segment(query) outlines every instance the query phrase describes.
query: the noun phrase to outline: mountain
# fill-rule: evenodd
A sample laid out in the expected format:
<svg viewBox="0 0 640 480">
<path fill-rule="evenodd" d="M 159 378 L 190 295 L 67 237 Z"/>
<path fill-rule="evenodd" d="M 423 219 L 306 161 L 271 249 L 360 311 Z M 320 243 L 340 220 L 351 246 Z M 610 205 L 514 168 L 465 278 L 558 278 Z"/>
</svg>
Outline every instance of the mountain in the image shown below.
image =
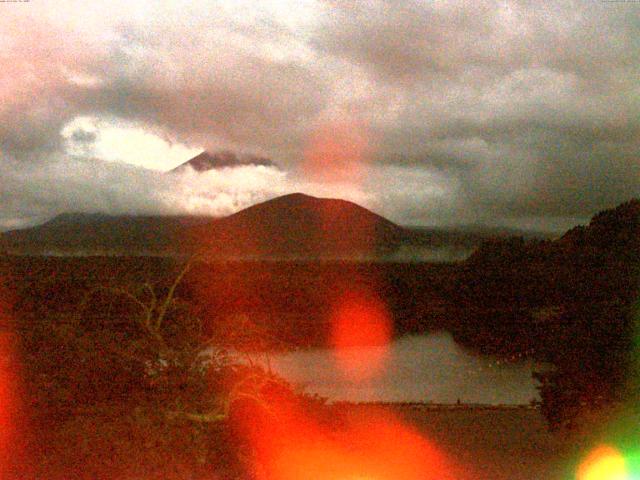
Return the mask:
<svg viewBox="0 0 640 480">
<path fill-rule="evenodd" d="M 276 198 L 253 206 L 211 224 L 201 225 L 193 228 L 197 244 L 204 246 L 211 253 L 224 255 L 295 257 L 299 256 L 320 257 L 328 255 L 377 255 L 389 253 L 397 248 L 404 234 L 403 228 L 372 212 L 351 202 L 335 199 L 317 198 L 299 193 L 295 193 Z"/>
<path fill-rule="evenodd" d="M 170 173 L 182 172 L 190 168 L 198 172 L 202 172 L 214 169 L 218 169 L 250 165 L 263 166 L 276 166 L 273 162 L 267 158 L 251 155 L 245 155 L 239 156 L 235 153 L 228 151 L 224 151 L 213 153 L 204 151 L 186 162 L 171 170 Z"/>
<path fill-rule="evenodd" d="M 176 216 L 113 216 L 101 214 L 63 214 L 40 226 L 0 234 L 0 248 L 12 253 L 49 254 L 187 255 L 200 250 L 208 256 L 225 258 L 232 257 L 250 258 L 259 257 L 315 257 L 345 255 L 375 255 L 393 251 L 402 239 L 404 230 L 388 220 L 353 203 L 341 200 L 316 198 L 302 194 L 290 194 L 258 204 L 225 218 Z"/>
<path fill-rule="evenodd" d="M 95 254 L 178 254 L 176 247 L 183 240 L 185 231 L 198 224 L 212 221 L 211 217 L 181 216 L 146 216 L 124 215 L 114 216 L 103 214 L 71 213 L 58 215 L 47 223 L 30 228 L 6 232 L 0 235 L 0 248 L 12 253 L 27 254 L 58 254 L 62 255 Z"/>
<path fill-rule="evenodd" d="M 317 198 L 299 192 L 268 200 L 224 218 L 185 216 L 150 216 L 71 213 L 60 215 L 41 225 L 0 234 L 0 250 L 18 254 L 75 255 L 146 255 L 181 256 L 203 251 L 208 257 L 223 258 L 303 258 L 334 257 L 385 258 L 397 261 L 453 261 L 465 258 L 485 240 L 510 237 L 513 231 L 469 227 L 465 228 L 402 227 L 352 202 L 337 199 Z M 543 235 L 529 234 L 530 238 L 543 238 Z M 517 232 L 526 237 L 526 232 Z"/>
</svg>

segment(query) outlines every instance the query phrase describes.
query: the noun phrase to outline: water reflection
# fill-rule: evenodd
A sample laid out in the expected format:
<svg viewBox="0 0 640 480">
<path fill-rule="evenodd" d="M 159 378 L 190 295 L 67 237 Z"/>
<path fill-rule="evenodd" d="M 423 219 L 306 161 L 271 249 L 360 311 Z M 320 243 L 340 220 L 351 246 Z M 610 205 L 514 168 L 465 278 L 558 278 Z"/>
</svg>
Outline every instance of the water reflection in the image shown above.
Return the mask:
<svg viewBox="0 0 640 480">
<path fill-rule="evenodd" d="M 315 393 L 332 401 L 344 400 L 358 402 L 373 401 L 455 403 L 459 400 L 464 403 L 503 404 L 525 404 L 538 397 L 531 375 L 534 365 L 530 362 L 511 364 L 500 363 L 490 358 L 473 355 L 459 347 L 448 333 L 436 333 L 424 336 L 407 336 L 394 341 L 390 346 L 374 347 L 352 347 L 351 353 L 342 351 L 340 360 L 328 349 L 311 349 L 292 352 L 272 354 L 269 359 L 271 369 L 308 393 Z M 382 350 L 385 350 L 386 360 L 383 367 L 364 381 L 348 376 L 340 366 L 346 355 L 352 355 L 354 360 L 366 364 L 368 358 L 375 359 L 380 357 Z M 268 361 L 263 360 L 265 367 Z"/>
</svg>

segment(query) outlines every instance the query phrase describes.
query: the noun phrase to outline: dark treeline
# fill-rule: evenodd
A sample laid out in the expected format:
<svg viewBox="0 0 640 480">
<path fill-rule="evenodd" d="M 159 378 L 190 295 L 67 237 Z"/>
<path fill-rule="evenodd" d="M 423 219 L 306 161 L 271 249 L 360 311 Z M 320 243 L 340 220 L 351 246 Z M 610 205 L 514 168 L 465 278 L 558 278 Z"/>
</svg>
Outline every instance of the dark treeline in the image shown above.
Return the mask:
<svg viewBox="0 0 640 480">
<path fill-rule="evenodd" d="M 640 277 L 640 201 L 634 200 L 595 215 L 588 226 L 574 228 L 555 241 L 538 241 L 526 242 L 518 238 L 486 243 L 456 271 L 452 293 L 457 299 L 457 323 L 452 327 L 456 340 L 485 352 L 518 356 L 525 355 L 551 363 L 551 369 L 537 373 L 544 411 L 552 426 L 572 425 L 583 410 L 599 410 L 607 405 L 628 402 L 637 398 L 636 344 L 637 324 L 636 302 Z"/>
<path fill-rule="evenodd" d="M 360 291 L 380 299 L 387 307 L 396 335 L 446 328 L 450 322 L 444 315 L 451 307 L 447 298 L 454 278 L 455 267 L 447 264 L 414 264 L 335 261 L 317 262 L 232 261 L 222 262 L 194 263 L 179 286 L 177 294 L 204 320 L 208 329 L 223 338 L 226 332 L 233 332 L 238 318 L 248 319 L 255 325 L 281 341 L 268 347 L 294 347 L 326 344 L 332 308 L 347 294 Z M 99 302 L 97 288 L 110 287 L 133 290 L 146 282 L 161 290 L 166 288 L 184 262 L 161 257 L 5 257 L 2 262 L 6 290 L 11 293 L 14 314 L 19 324 L 25 319 L 61 314 L 79 313 L 87 322 L 100 322 L 101 318 L 112 316 L 114 306 Z M 127 310 L 138 308 L 121 297 L 117 306 L 124 316 Z"/>
<path fill-rule="evenodd" d="M 1 280 L 0 415 L 2 423 L 0 477 L 4 479 L 129 478 L 161 479 L 206 478 L 252 478 L 255 466 L 249 438 L 254 432 L 244 430 L 244 419 L 252 418 L 251 428 L 261 417 L 270 428 L 284 419 L 270 415 L 273 406 L 291 405 L 291 411 L 304 408 L 323 421 L 326 410 L 322 400 L 295 391 L 287 383 L 261 368 L 238 360 L 226 347 L 238 338 L 213 333 L 219 314 L 206 314 L 207 305 L 193 303 L 194 278 L 181 280 L 186 265 L 168 261 L 138 258 L 125 259 L 103 258 L 50 259 L 21 257 L 3 259 Z M 263 332 L 238 323 L 234 331 L 251 346 L 266 338 Z M 209 266 L 197 265 L 189 273 L 210 272 Z M 210 348 L 210 355 L 200 355 L 204 348 Z M 10 441 L 5 431 L 12 429 Z"/>
</svg>

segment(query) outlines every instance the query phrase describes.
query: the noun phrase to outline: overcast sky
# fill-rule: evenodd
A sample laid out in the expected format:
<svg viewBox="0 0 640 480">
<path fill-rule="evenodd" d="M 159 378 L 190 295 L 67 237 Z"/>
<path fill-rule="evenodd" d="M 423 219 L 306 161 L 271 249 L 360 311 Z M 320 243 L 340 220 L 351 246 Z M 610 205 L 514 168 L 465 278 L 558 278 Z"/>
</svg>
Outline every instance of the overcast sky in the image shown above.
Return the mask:
<svg viewBox="0 0 640 480">
<path fill-rule="evenodd" d="M 640 194 L 640 3 L 632 1 L 366 1 L 229 1 L 33 0 L 23 3 L 0 3 L 0 228 L 15 228 L 67 211 L 119 213 L 188 213 L 227 214 L 256 202 L 293 191 L 351 199 L 403 224 L 435 225 L 480 223 L 558 230 L 586 220 L 594 213 Z M 203 173 L 163 174 L 203 150 L 225 150 L 271 158 L 279 167 L 247 166 Z"/>
</svg>

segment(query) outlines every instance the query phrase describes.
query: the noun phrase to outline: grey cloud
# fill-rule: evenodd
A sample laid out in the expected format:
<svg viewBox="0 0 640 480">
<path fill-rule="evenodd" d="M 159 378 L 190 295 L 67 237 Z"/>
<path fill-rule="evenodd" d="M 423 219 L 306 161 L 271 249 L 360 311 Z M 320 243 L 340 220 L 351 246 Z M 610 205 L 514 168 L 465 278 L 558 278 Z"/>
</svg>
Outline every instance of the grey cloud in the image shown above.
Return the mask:
<svg viewBox="0 0 640 480">
<path fill-rule="evenodd" d="M 589 138 L 585 141 L 580 136 L 571 138 L 562 133 L 536 132 L 529 138 L 512 138 L 515 148 L 525 146 L 523 152 L 517 152 L 493 164 L 479 162 L 477 166 L 461 174 L 459 183 L 462 187 L 460 195 L 468 205 L 472 205 L 479 211 L 488 211 L 494 215 L 509 218 L 540 216 L 586 218 L 601 209 L 613 206 L 627 199 L 640 196 L 640 156 L 640 143 L 620 144 L 612 142 L 594 142 Z"/>
<path fill-rule="evenodd" d="M 98 45 L 85 45 L 78 34 L 65 41 L 57 30 L 32 22 L 20 28 L 36 33 L 25 35 L 16 54 L 0 58 L 3 68 L 17 64 L 17 90 L 0 90 L 0 149 L 13 158 L 46 160 L 64 148 L 59 133 L 62 126 L 77 115 L 109 116 L 140 123 L 172 140 L 214 150 L 231 149 L 264 155 L 287 167 L 296 167 L 315 128 L 354 110 L 354 118 L 371 132 L 374 165 L 367 165 L 378 182 L 366 184 L 370 195 L 360 195 L 356 179 L 346 195 L 375 207 L 402 223 L 518 222 L 582 218 L 639 194 L 640 130 L 640 19 L 637 4 L 590 1 L 433 2 L 376 0 L 367 2 L 331 2 L 311 31 L 292 32 L 274 19 L 231 21 L 212 7 L 147 22 L 127 21 L 105 28 Z M 50 196 L 13 197 L 5 189 L 4 198 L 13 213 L 39 215 L 36 203 L 51 211 Z M 285 182 L 275 188 L 257 187 L 260 198 L 299 186 L 341 197 L 335 186 Z M 113 204 L 119 194 L 133 205 L 139 205 L 124 187 L 103 196 L 99 204 Z M 71 142 L 92 142 L 92 132 L 71 133 Z M 61 183 L 79 195 L 91 194 L 76 183 Z M 71 81 L 68 71 L 88 76 L 92 81 Z M 20 198 L 34 208 L 20 210 Z M 208 206 L 212 199 L 196 200 Z"/>
<path fill-rule="evenodd" d="M 314 44 L 325 51 L 366 66 L 381 77 L 391 81 L 413 79 L 419 81 L 440 74 L 449 76 L 471 69 L 487 70 L 499 75 L 530 66 L 547 66 L 559 70 L 593 77 L 595 73 L 611 72 L 612 68 L 638 64 L 640 56 L 639 21 L 631 7 L 602 2 L 573 1 L 544 3 L 512 0 L 508 2 L 420 2 L 412 0 L 376 0 L 365 3 L 335 3 L 327 12 L 314 37 Z"/>
<path fill-rule="evenodd" d="M 325 106 L 324 81 L 308 68 L 288 60 L 269 60 L 250 50 L 246 51 L 228 44 L 229 28 L 218 27 L 215 31 L 168 28 L 164 25 L 141 26 L 127 24 L 112 30 L 108 44 L 78 65 L 70 50 L 59 55 L 59 67 L 48 66 L 42 73 L 47 82 L 28 76 L 42 60 L 30 62 L 26 54 L 31 48 L 29 36 L 23 38 L 15 55 L 23 55 L 25 89 L 31 89 L 30 95 L 8 98 L 8 107 L 0 109 L 0 145 L 5 151 L 25 158 L 30 151 L 55 151 L 61 149 L 60 128 L 77 115 L 104 115 L 140 122 L 183 142 L 214 148 L 238 148 L 273 156 L 301 149 L 306 138 L 304 125 L 309 125 Z M 95 80 L 90 82 L 74 82 L 66 73 L 77 70 Z"/>
<path fill-rule="evenodd" d="M 153 31 L 141 33 L 130 25 L 112 46 L 109 61 L 102 73 L 104 82 L 99 88 L 89 87 L 80 92 L 81 108 L 94 114 L 106 113 L 163 127 L 181 139 L 208 147 L 223 142 L 273 154 L 292 144 L 300 146 L 299 125 L 312 122 L 325 105 L 323 82 L 306 67 L 287 61 L 270 61 L 247 52 L 235 51 L 230 56 L 224 43 L 224 32 L 220 32 L 220 38 L 199 37 L 198 33 Z M 188 44 L 203 42 L 194 52 L 186 52 L 183 45 L 185 34 Z"/>
<path fill-rule="evenodd" d="M 0 68 L 3 74 L 0 84 L 0 151 L 7 155 L 28 160 L 57 151 L 63 146 L 59 133 L 63 125 L 75 116 L 76 111 L 73 92 L 69 92 L 69 85 L 65 73 L 65 68 L 72 70 L 82 67 L 86 60 L 88 50 L 82 37 L 69 41 L 65 32 L 45 19 L 34 19 L 31 15 L 12 10 L 3 13 L 3 22 L 0 28 L 0 38 L 4 40 L 0 58 Z"/>
<path fill-rule="evenodd" d="M 77 129 L 72 132 L 70 137 L 72 141 L 77 143 L 84 144 L 90 144 L 95 142 L 97 138 L 97 133 L 93 131 L 89 131 L 82 129 Z"/>
<path fill-rule="evenodd" d="M 383 163 L 392 162 L 443 174 L 456 188 L 449 212 L 460 219 L 467 217 L 511 221 L 518 218 L 548 217 L 584 218 L 596 211 L 639 195 L 640 131 L 640 97 L 636 81 L 640 73 L 640 18 L 635 5 L 603 2 L 443 2 L 379 1 L 361 5 L 337 3 L 317 30 L 313 42 L 319 49 L 368 72 L 383 93 L 395 90 L 398 94 L 386 96 L 390 105 L 402 98 L 394 107 L 398 114 L 387 121 L 374 120 L 376 135 L 381 138 L 376 160 Z"/>
<path fill-rule="evenodd" d="M 4 108 L 0 108 L 0 151 L 18 158 L 29 159 L 40 156 L 44 153 L 58 151 L 63 147 L 63 143 L 60 132 L 65 123 L 72 119 L 75 115 L 73 106 L 66 103 L 64 93 L 56 87 L 51 90 L 41 89 L 35 89 L 33 97 L 5 104 Z"/>
<path fill-rule="evenodd" d="M 35 123 L 33 118 L 22 115 L 13 116 L 12 124 L 6 124 L 0 127 L 0 150 L 10 154 L 16 155 L 22 158 L 31 158 L 34 153 L 46 151 L 55 151 L 59 149 L 61 145 L 59 134 L 59 130 L 65 122 L 60 120 L 49 123 L 45 123 L 47 119 L 39 118 Z"/>
<path fill-rule="evenodd" d="M 21 227 L 42 222 L 60 213 L 71 212 L 162 215 L 181 214 L 193 214 L 219 216 L 227 215 L 264 200 L 293 192 L 303 192 L 322 197 L 339 197 L 353 201 L 382 213 L 400 223 L 412 222 L 411 212 L 418 211 L 436 220 L 437 209 L 431 208 L 425 213 L 424 205 L 445 199 L 446 191 L 436 188 L 424 191 L 416 198 L 401 188 L 410 185 L 414 187 L 423 181 L 436 181 L 435 176 L 401 167 L 375 167 L 370 178 L 360 185 L 346 184 L 339 185 L 340 194 L 335 193 L 337 186 L 311 182 L 289 175 L 276 167 L 261 165 L 244 165 L 233 168 L 215 169 L 199 173 L 191 169 L 167 174 L 138 167 L 92 159 L 63 156 L 55 156 L 47 161 L 29 163 L 5 159 L 0 165 L 0 206 L 0 230 Z M 383 188 L 371 189 L 375 184 Z"/>
<path fill-rule="evenodd" d="M 91 159 L 55 155 L 46 161 L 28 163 L 7 159 L 0 163 L 0 176 L 4 179 L 0 184 L 0 229 L 32 223 L 34 218 L 43 220 L 64 212 L 79 212 L 117 214 L 152 214 L 157 215 L 178 214 L 225 215 L 277 194 L 286 184 L 283 173 L 275 168 L 260 166 L 242 166 L 231 171 L 219 172 L 215 171 L 199 174 L 189 171 L 179 174 L 168 175 L 143 168 Z"/>
</svg>

